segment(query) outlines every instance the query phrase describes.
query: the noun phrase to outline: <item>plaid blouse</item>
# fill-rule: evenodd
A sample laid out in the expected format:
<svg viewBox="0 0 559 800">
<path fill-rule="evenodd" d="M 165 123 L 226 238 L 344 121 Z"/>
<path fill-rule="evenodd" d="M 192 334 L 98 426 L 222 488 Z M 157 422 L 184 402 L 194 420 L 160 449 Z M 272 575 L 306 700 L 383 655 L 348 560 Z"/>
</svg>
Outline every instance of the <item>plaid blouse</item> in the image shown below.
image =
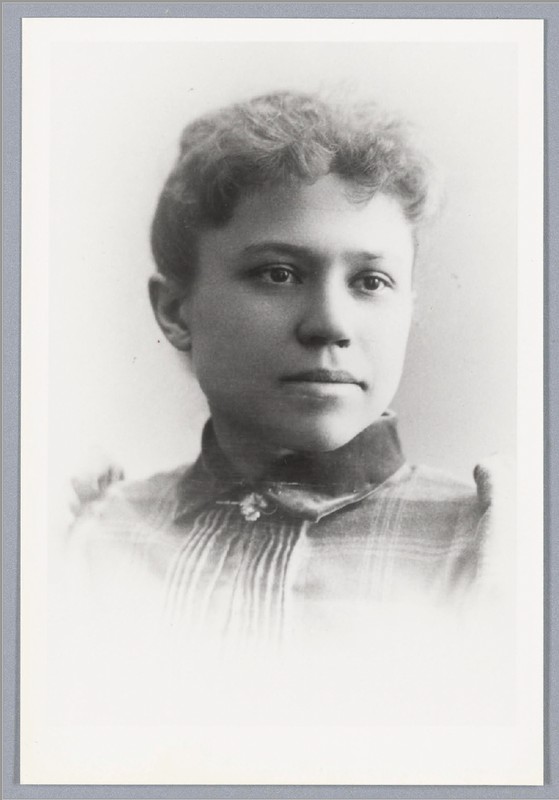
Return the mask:
<svg viewBox="0 0 559 800">
<path fill-rule="evenodd" d="M 410 601 L 437 605 L 462 603 L 479 581 L 484 565 L 489 507 L 487 474 L 478 468 L 475 473 L 478 489 L 462 484 L 442 472 L 404 462 L 393 414 L 387 413 L 346 446 L 331 453 L 286 455 L 264 478 L 252 483 L 237 475 L 219 447 L 210 421 L 204 429 L 201 455 L 192 467 L 173 470 L 138 482 L 119 481 L 104 489 L 100 496 L 83 504 L 71 532 L 70 546 L 82 566 L 79 579 L 92 587 L 96 604 L 106 602 L 107 614 L 115 614 L 115 591 L 119 591 L 131 616 L 143 605 L 157 626 L 164 622 L 177 636 L 214 636 L 220 639 L 274 643 L 346 626 L 349 608 L 367 610 Z"/>
</svg>

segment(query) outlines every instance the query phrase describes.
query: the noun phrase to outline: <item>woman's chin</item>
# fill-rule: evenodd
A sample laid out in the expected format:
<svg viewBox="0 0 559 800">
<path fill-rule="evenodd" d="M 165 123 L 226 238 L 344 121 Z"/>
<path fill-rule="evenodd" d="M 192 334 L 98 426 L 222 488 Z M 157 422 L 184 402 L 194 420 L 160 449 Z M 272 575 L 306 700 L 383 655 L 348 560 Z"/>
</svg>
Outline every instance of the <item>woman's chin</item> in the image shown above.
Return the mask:
<svg viewBox="0 0 559 800">
<path fill-rule="evenodd" d="M 329 452 L 339 449 L 347 444 L 366 428 L 370 423 L 370 421 L 358 426 L 353 419 L 351 424 L 339 424 L 323 425 L 317 424 L 304 426 L 295 423 L 289 430 L 275 431 L 273 436 L 275 444 L 286 450 L 297 452 Z"/>
</svg>

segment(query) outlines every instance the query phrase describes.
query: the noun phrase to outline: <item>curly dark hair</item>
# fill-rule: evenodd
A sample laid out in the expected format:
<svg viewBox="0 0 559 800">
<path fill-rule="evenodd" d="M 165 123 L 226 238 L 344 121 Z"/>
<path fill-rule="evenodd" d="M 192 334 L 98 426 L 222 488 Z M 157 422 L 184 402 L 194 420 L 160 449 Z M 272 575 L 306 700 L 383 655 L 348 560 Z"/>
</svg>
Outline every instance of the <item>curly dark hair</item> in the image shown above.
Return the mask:
<svg viewBox="0 0 559 800">
<path fill-rule="evenodd" d="M 260 96 L 205 115 L 187 126 L 181 137 L 179 156 L 160 195 L 151 230 L 152 250 L 158 271 L 183 283 L 188 280 L 196 263 L 198 234 L 203 230 L 224 225 L 229 221 L 240 198 L 259 188 L 297 181 L 312 183 L 324 175 L 334 174 L 348 181 L 353 199 L 357 202 L 369 199 L 379 191 L 397 198 L 405 215 L 415 229 L 431 214 L 431 169 L 427 159 L 412 146 L 404 124 L 381 114 L 375 104 L 332 104 L 313 94 L 283 91 Z"/>
</svg>

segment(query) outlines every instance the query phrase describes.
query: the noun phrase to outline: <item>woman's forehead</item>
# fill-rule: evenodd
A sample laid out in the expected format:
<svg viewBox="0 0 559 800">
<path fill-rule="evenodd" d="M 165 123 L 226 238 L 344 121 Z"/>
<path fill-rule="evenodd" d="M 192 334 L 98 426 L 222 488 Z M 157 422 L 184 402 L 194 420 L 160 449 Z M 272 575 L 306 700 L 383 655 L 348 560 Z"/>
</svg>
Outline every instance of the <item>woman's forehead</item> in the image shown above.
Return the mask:
<svg viewBox="0 0 559 800">
<path fill-rule="evenodd" d="M 327 175 L 312 184 L 290 182 L 286 185 L 263 187 L 240 200 L 229 222 L 220 228 L 205 230 L 200 239 L 200 255 L 213 254 L 222 248 L 254 254 L 259 250 L 274 247 L 310 249 L 327 252 L 361 253 L 376 257 L 389 253 L 413 258 L 413 226 L 406 218 L 398 200 L 380 192 L 367 200 L 354 201 L 348 182 L 333 175 Z"/>
</svg>

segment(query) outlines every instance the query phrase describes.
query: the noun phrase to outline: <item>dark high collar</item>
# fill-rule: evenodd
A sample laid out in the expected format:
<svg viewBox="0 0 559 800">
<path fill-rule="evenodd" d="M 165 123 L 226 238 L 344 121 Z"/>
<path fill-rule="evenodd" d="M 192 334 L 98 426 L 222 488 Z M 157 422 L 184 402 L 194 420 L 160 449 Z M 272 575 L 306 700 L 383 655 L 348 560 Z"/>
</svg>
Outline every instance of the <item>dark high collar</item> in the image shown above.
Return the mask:
<svg viewBox="0 0 559 800">
<path fill-rule="evenodd" d="M 223 452 L 218 442 L 210 420 L 203 430 L 201 455 L 185 479 L 182 501 L 179 507 L 179 514 L 194 502 L 196 506 L 229 492 L 243 496 L 250 492 L 256 492 L 299 515 L 315 519 L 365 496 L 394 474 L 404 463 L 397 430 L 395 414 L 387 412 L 347 444 L 335 451 L 316 453 L 294 453 L 279 458 L 263 476 L 256 480 L 248 480 L 238 473 Z"/>
<path fill-rule="evenodd" d="M 220 482 L 259 486 L 279 483 L 304 487 L 333 496 L 359 490 L 366 485 L 379 485 L 404 463 L 396 427 L 395 414 L 386 413 L 347 444 L 335 451 L 314 453 L 294 453 L 279 458 L 264 475 L 253 482 L 238 475 L 220 448 L 210 420 L 203 430 L 201 459 L 206 470 Z"/>
</svg>

